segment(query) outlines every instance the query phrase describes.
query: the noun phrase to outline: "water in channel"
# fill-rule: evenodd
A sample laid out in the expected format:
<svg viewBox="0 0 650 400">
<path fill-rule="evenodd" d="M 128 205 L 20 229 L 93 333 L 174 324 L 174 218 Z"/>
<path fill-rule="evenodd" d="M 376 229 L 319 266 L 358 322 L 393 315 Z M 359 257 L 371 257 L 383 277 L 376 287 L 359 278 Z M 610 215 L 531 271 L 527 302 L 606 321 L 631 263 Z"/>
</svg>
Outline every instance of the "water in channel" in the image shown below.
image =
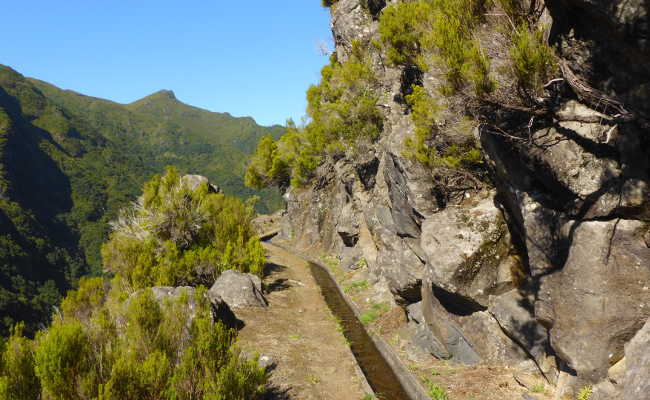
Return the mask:
<svg viewBox="0 0 650 400">
<path fill-rule="evenodd" d="M 309 263 L 311 272 L 317 282 L 328 305 L 343 327 L 343 332 L 350 344 L 351 349 L 370 385 L 380 399 L 391 400 L 409 400 L 410 398 L 402 386 L 399 380 L 380 352 L 360 321 L 343 297 L 336 284 L 324 268 L 314 263 Z"/>
</svg>

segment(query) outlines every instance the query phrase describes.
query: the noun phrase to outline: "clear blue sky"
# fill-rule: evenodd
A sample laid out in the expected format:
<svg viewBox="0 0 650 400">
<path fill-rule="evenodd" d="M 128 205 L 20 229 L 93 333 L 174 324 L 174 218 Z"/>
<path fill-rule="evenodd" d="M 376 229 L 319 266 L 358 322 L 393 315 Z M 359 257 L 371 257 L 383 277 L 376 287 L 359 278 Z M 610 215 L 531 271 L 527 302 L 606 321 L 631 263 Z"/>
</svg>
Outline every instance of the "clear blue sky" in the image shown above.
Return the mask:
<svg viewBox="0 0 650 400">
<path fill-rule="evenodd" d="M 236 116 L 251 115 L 261 124 L 283 123 L 289 117 L 299 120 L 305 109 L 305 92 L 309 84 L 318 82 L 320 69 L 328 60 L 319 53 L 317 43 L 322 40 L 331 44 L 328 11 L 320 6 L 320 0 L 241 1 L 211 0 L 170 1 L 166 0 L 21 0 L 2 2 L 2 22 L 0 28 L 0 64 L 8 65 L 24 75 L 37 78 L 67 89 L 123 103 L 129 103 L 161 89 L 172 89 L 180 101 L 214 111 L 229 112 Z"/>
</svg>

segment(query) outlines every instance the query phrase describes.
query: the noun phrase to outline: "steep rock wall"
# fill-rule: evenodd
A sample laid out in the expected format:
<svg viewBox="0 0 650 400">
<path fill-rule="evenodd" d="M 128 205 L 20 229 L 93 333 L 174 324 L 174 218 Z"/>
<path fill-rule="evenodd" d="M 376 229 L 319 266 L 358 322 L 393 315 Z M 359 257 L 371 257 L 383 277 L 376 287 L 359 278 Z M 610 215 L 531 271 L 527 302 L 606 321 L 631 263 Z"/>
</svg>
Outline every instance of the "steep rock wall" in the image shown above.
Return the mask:
<svg viewBox="0 0 650 400">
<path fill-rule="evenodd" d="M 557 399 L 587 385 L 595 385 L 595 396 L 622 396 L 623 381 L 614 378 L 612 368 L 624 360 L 626 345 L 650 318 L 649 145 L 647 121 L 650 65 L 648 59 L 648 3 L 641 1 L 548 0 L 542 21 L 552 24 L 549 40 L 556 45 L 563 79 L 552 89 L 553 105 L 542 114 L 514 107 L 485 108 L 483 122 L 472 132 L 480 142 L 489 175 L 488 183 L 475 185 L 471 182 L 453 198 L 442 198 L 430 171 L 404 155 L 404 140 L 415 131 L 402 95 L 412 81 L 411 71 L 387 64 L 381 53 L 373 53 L 373 65 L 382 97 L 380 104 L 385 116 L 384 130 L 378 142 L 362 144 L 347 156 L 322 163 L 311 186 L 286 192 L 287 209 L 283 221 L 283 234 L 305 249 L 339 255 L 343 268 L 352 268 L 361 261 L 368 267 L 372 283 L 388 286 L 397 303 L 419 312 L 420 335 L 432 355 L 465 363 L 499 363 L 538 371 L 555 386 Z M 359 0 L 340 0 L 332 10 L 332 29 L 339 59 L 346 60 L 355 41 L 370 42 L 378 37 L 378 17 L 385 2 L 363 8 Z M 441 76 L 433 69 L 419 78 L 432 94 Z M 496 55 L 494 63 L 505 62 Z"/>
</svg>

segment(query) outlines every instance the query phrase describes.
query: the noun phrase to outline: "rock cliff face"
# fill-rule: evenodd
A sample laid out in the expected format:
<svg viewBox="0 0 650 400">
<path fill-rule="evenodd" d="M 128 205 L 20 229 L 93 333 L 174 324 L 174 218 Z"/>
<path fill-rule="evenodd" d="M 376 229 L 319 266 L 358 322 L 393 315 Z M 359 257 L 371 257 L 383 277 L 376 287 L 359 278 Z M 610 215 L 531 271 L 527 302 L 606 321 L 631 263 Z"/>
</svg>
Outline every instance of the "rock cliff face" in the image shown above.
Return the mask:
<svg viewBox="0 0 650 400">
<path fill-rule="evenodd" d="M 287 191 L 283 233 L 303 247 L 338 254 L 345 268 L 364 260 L 374 284 L 388 286 L 396 301 L 408 309 L 420 326 L 419 340 L 434 356 L 469 363 L 497 363 L 537 370 L 556 387 L 557 399 L 587 385 L 595 385 L 594 394 L 631 398 L 650 377 L 640 367 L 647 348 L 647 331 L 630 342 L 650 317 L 649 140 L 650 53 L 648 48 L 649 4 L 643 1 L 548 0 L 541 21 L 551 25 L 549 40 L 558 53 L 560 69 L 551 107 L 543 114 L 500 106 L 482 114 L 486 122 L 475 129 L 488 168 L 489 184 L 472 186 L 451 199 L 442 199 L 430 171 L 403 155 L 403 141 L 415 130 L 403 100 L 403 88 L 409 85 L 409 72 L 385 63 L 380 54 L 372 57 L 383 96 L 381 104 L 386 119 L 381 139 L 350 156 L 322 163 L 311 187 Z M 332 10 L 332 27 L 339 59 L 345 60 L 355 41 L 371 41 L 379 36 L 377 17 L 386 3 L 376 1 L 361 7 L 359 0 L 340 0 Z M 616 379 L 612 371 L 624 364 L 625 359 L 633 359 L 635 367 Z M 437 78 L 435 72 L 426 72 L 421 80 L 430 93 Z M 502 135 L 487 126 L 498 126 Z"/>
</svg>

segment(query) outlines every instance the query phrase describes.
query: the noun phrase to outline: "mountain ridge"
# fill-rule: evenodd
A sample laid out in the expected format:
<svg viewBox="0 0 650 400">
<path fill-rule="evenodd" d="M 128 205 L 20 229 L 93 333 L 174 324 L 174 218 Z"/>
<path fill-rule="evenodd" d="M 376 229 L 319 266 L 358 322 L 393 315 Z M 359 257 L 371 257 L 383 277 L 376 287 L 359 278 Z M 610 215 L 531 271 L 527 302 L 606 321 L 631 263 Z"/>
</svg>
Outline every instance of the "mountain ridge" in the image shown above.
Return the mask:
<svg viewBox="0 0 650 400">
<path fill-rule="evenodd" d="M 8 66 L 0 66 L 0 184 L 1 188 L 0 218 L 3 222 L 0 232 L 0 311 L 7 318 L 0 325 L 2 331 L 18 320 L 26 320 L 30 331 L 39 323 L 47 320 L 61 293 L 73 286 L 80 275 L 101 273 L 99 250 L 109 231 L 108 223 L 120 209 L 136 198 L 143 184 L 167 165 L 176 165 L 181 172 L 205 175 L 227 193 L 243 198 L 259 195 L 258 211 L 268 211 L 280 206 L 278 191 L 259 192 L 244 187 L 243 178 L 246 159 L 259 137 L 268 134 L 278 137 L 284 129 L 277 127 L 261 127 L 251 118 L 237 118 L 183 104 L 169 91 L 157 92 L 144 98 L 145 102 L 127 105 L 62 89 L 41 80 L 26 77 Z"/>
</svg>

